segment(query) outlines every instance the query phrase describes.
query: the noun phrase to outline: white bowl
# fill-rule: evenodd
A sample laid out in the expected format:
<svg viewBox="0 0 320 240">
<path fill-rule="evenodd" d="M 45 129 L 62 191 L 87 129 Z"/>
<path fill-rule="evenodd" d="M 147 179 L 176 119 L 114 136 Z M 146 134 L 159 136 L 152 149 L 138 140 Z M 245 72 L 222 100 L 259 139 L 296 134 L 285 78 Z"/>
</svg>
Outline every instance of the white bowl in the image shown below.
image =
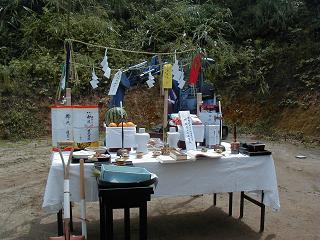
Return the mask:
<svg viewBox="0 0 320 240">
<path fill-rule="evenodd" d="M 96 153 L 93 151 L 88 151 L 83 150 L 79 151 L 73 152 L 73 158 L 79 159 L 84 158 L 89 158 L 89 157 L 94 155 Z"/>
<path fill-rule="evenodd" d="M 97 153 L 103 154 L 106 153 L 107 149 L 106 147 L 102 146 L 98 147 L 89 147 L 85 148 L 85 150 L 90 151 Z"/>
</svg>

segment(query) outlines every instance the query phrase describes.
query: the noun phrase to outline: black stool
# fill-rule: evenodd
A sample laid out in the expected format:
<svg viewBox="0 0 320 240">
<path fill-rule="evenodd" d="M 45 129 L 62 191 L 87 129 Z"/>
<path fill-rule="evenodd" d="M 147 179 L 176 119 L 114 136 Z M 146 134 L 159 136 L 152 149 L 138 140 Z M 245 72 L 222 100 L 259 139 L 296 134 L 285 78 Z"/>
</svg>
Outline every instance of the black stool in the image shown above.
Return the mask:
<svg viewBox="0 0 320 240">
<path fill-rule="evenodd" d="M 139 234 L 140 240 L 147 240 L 147 201 L 150 201 L 151 196 L 154 192 L 152 187 L 141 187 L 119 188 L 101 188 L 99 185 L 99 195 L 100 217 L 100 240 L 113 240 L 113 209 L 124 209 L 124 221 L 125 239 L 128 240 L 130 239 L 130 208 L 139 208 Z"/>
</svg>

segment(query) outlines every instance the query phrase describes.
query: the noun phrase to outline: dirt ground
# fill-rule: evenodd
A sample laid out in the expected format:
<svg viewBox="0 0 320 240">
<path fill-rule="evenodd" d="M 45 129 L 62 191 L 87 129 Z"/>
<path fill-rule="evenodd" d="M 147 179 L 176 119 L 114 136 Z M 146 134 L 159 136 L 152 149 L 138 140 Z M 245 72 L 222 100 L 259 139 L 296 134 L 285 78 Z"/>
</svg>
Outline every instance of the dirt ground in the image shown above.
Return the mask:
<svg viewBox="0 0 320 240">
<path fill-rule="evenodd" d="M 206 195 L 194 197 L 186 197 L 153 199 L 148 206 L 149 239 L 253 239 L 320 239 L 320 148 L 308 149 L 304 147 L 286 143 L 268 142 L 266 147 L 273 152 L 278 180 L 281 208 L 279 212 L 273 212 L 268 208 L 266 212 L 266 218 L 265 231 L 260 235 L 259 230 L 259 208 L 249 203 L 245 204 L 245 217 L 239 221 L 239 193 L 234 194 L 233 217 L 228 217 L 227 194 L 218 194 L 217 207 L 213 207 L 212 195 Z M 57 232 L 55 215 L 45 213 L 41 208 L 46 181 L 50 165 L 50 142 L 46 140 L 31 141 L 13 143 L 4 141 L 0 142 L 0 239 L 46 239 L 50 236 L 56 236 Z M 99 239 L 99 214 L 98 203 L 91 203 L 87 205 L 89 239 Z M 115 239 L 123 239 L 123 225 L 122 212 L 117 211 L 115 218 Z M 133 240 L 138 238 L 137 213 L 133 213 L 132 228 Z M 75 232 L 79 233 L 81 229 L 79 222 L 79 210 L 76 204 L 74 212 Z M 306 155 L 307 159 L 297 159 L 295 155 Z"/>
</svg>

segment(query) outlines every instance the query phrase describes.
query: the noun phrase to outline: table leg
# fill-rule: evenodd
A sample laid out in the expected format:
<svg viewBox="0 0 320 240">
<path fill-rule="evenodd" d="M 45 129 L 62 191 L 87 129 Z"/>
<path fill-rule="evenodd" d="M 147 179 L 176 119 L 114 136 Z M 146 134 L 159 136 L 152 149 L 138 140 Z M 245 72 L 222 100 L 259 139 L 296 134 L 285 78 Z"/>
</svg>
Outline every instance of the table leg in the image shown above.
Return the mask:
<svg viewBox="0 0 320 240">
<path fill-rule="evenodd" d="M 263 190 L 262 192 L 262 197 L 261 202 L 258 201 L 250 197 L 242 192 L 241 192 L 240 209 L 240 218 L 244 217 L 243 216 L 243 211 L 244 199 L 245 199 L 254 204 L 260 207 L 261 212 L 260 221 L 260 232 L 262 232 L 264 231 L 265 213 L 265 206 L 263 202 L 264 194 Z"/>
<path fill-rule="evenodd" d="M 139 218 L 140 223 L 139 230 L 139 234 L 140 240 L 147 240 L 147 202 L 145 202 L 141 204 L 139 208 Z"/>
<path fill-rule="evenodd" d="M 130 208 L 124 208 L 124 224 L 125 236 L 125 240 L 130 240 Z"/>
<path fill-rule="evenodd" d="M 213 195 L 213 205 L 216 206 L 216 202 L 217 194 L 215 192 Z"/>
<path fill-rule="evenodd" d="M 59 210 L 58 214 L 57 212 L 57 218 L 58 232 L 58 236 L 63 236 L 63 223 L 62 210 Z"/>
<path fill-rule="evenodd" d="M 233 193 L 231 192 L 229 192 L 229 216 L 232 216 L 233 200 Z"/>
<path fill-rule="evenodd" d="M 262 189 L 261 202 L 262 203 L 261 210 L 260 225 L 260 232 L 263 232 L 264 230 L 265 214 L 265 205 L 263 204 L 264 200 L 264 192 Z"/>
<path fill-rule="evenodd" d="M 112 240 L 113 238 L 113 209 L 110 207 L 106 206 L 106 216 L 105 220 L 106 226 L 105 224 L 106 232 L 106 236 L 107 240 Z"/>
<path fill-rule="evenodd" d="M 104 205 L 102 200 L 100 196 L 99 198 L 99 202 L 100 216 L 100 240 L 104 240 L 106 236 L 105 229 L 106 231 L 105 226 L 105 218 L 106 214 Z"/>
<path fill-rule="evenodd" d="M 240 214 L 239 218 L 243 218 L 244 203 L 244 193 L 242 190 L 240 200 Z"/>
<path fill-rule="evenodd" d="M 261 205 L 261 211 L 260 226 L 260 232 L 263 232 L 264 230 L 265 215 L 265 207 L 264 203 L 262 207 Z"/>
<path fill-rule="evenodd" d="M 72 213 L 72 204 L 70 201 L 70 229 L 71 233 L 73 230 L 73 226 Z"/>
</svg>

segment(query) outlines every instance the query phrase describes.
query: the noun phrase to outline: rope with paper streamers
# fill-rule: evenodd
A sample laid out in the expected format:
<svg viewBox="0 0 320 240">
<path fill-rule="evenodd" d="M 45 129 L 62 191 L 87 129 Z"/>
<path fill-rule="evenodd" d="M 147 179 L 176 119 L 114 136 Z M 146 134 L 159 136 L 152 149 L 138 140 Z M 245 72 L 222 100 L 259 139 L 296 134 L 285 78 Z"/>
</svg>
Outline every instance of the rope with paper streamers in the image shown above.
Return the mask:
<svg viewBox="0 0 320 240">
<path fill-rule="evenodd" d="M 194 48 L 186 50 L 171 52 L 152 52 L 142 51 L 130 50 L 118 48 L 104 46 L 96 44 L 89 43 L 74 39 L 66 39 L 65 41 L 81 43 L 88 46 L 101 48 L 111 50 L 125 52 L 140 54 L 153 55 L 173 55 L 180 54 L 188 52 L 196 51 L 198 49 Z"/>
<path fill-rule="evenodd" d="M 94 66 L 95 70 L 96 69 L 102 70 L 103 69 L 102 67 L 98 67 L 95 65 L 88 65 L 80 63 L 73 61 L 72 61 L 69 63 L 76 65 L 82 66 L 83 67 L 92 68 Z M 127 70 L 126 68 L 124 71 L 123 68 L 113 68 L 110 70 L 114 71 L 123 70 L 123 72 L 126 72 Z M 165 63 L 161 63 L 163 64 L 152 65 L 155 67 L 160 67 L 162 70 L 163 65 L 167 64 Z M 185 64 L 180 65 L 183 67 L 190 65 L 192 63 L 187 63 Z M 147 67 L 141 67 L 138 69 L 144 69 Z"/>
<path fill-rule="evenodd" d="M 75 85 L 79 85 L 80 82 L 78 77 L 77 70 L 77 66 L 81 66 L 89 68 L 93 68 L 93 72 L 95 68 L 102 70 L 104 69 L 99 67 L 94 64 L 90 66 L 85 64 L 80 63 L 76 61 L 75 56 L 73 49 L 73 43 L 80 43 L 85 45 L 88 46 L 105 49 L 107 52 L 107 50 L 111 50 L 130 53 L 138 54 L 153 55 L 158 55 L 159 57 L 164 56 L 174 56 L 174 61 L 176 61 L 176 56 L 177 54 L 188 53 L 196 51 L 198 49 L 194 48 L 180 51 L 168 52 L 154 52 L 140 51 L 124 49 L 112 47 L 103 46 L 98 44 L 89 43 L 82 41 L 74 39 L 68 38 L 70 39 L 65 39 L 65 43 L 69 42 L 71 51 L 70 55 L 72 55 L 72 62 L 70 58 L 71 70 L 71 78 L 75 84 Z M 131 69 L 130 67 L 126 69 L 125 68 L 115 69 L 108 69 L 115 71 L 119 71 L 126 72 Z M 154 66 L 156 67 L 160 67 L 160 71 L 162 71 L 162 69 L 165 63 L 161 63 Z M 60 99 L 61 89 L 59 86 L 58 91 L 59 93 L 57 99 Z M 192 63 L 188 63 L 181 65 L 181 67 L 184 67 L 191 64 Z M 143 69 L 146 67 L 142 66 L 138 69 Z M 146 74 L 148 73 L 147 71 Z"/>
</svg>

